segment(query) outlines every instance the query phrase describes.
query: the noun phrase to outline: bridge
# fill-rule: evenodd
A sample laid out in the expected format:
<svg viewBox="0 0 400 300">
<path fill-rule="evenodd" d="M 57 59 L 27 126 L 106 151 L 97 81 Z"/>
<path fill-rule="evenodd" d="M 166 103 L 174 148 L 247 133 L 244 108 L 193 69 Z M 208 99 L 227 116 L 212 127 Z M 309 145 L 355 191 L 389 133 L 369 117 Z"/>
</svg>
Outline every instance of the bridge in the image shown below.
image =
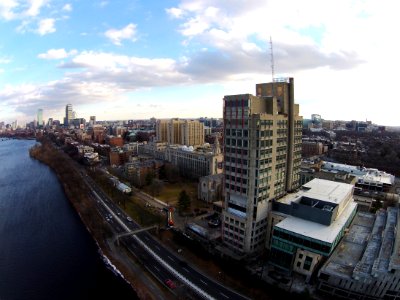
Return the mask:
<svg viewBox="0 0 400 300">
<path fill-rule="evenodd" d="M 119 243 L 119 239 L 126 236 L 134 235 L 141 232 L 146 231 L 153 229 L 156 229 L 158 232 L 159 226 L 157 225 L 153 225 L 148 227 L 135 230 L 131 231 L 116 235 L 115 239 L 116 239 L 118 247 L 120 245 Z"/>
</svg>

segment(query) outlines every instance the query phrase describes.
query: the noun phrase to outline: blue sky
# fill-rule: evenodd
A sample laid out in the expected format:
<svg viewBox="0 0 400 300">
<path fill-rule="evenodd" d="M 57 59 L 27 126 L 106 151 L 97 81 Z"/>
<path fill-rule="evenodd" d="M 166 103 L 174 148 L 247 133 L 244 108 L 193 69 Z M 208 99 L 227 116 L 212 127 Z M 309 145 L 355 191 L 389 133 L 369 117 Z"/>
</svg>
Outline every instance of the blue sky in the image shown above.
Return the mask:
<svg viewBox="0 0 400 300">
<path fill-rule="evenodd" d="M 295 97 L 300 106 L 300 113 L 307 119 L 313 113 L 321 114 L 324 119 L 359 120 L 367 119 L 381 125 L 400 125 L 398 114 L 398 94 L 395 90 L 399 60 L 400 46 L 396 39 L 400 25 L 397 16 L 400 6 L 396 0 L 339 0 L 335 1 L 307 0 L 300 1 L 278 0 L 207 0 L 153 1 L 120 0 L 98 1 L 75 0 L 0 0 L 0 121 L 11 122 L 18 119 L 20 123 L 34 120 L 38 109 L 43 108 L 45 120 L 50 117 L 62 120 L 66 103 L 72 103 L 78 117 L 88 118 L 93 114 L 100 120 L 182 117 L 222 117 L 222 99 L 224 95 L 255 92 L 255 83 L 271 81 L 270 45 L 269 38 L 273 39 L 275 73 L 277 77 L 293 76 L 295 80 Z"/>
</svg>

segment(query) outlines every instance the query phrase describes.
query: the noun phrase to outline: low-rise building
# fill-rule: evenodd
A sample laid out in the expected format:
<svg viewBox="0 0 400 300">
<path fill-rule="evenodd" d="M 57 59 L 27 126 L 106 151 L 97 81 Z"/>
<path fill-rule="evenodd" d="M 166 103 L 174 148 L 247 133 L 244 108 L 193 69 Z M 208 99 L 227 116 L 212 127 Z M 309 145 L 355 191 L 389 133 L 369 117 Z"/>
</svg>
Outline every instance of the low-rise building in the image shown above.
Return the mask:
<svg viewBox="0 0 400 300">
<path fill-rule="evenodd" d="M 112 148 L 109 154 L 110 164 L 111 166 L 115 165 L 116 166 L 124 165 L 125 163 L 129 161 L 130 153 L 128 152 L 123 151 L 123 149 L 116 147 L 117 148 Z"/>
<path fill-rule="evenodd" d="M 322 155 L 322 154 L 327 152 L 328 150 L 328 146 L 324 145 L 322 142 L 308 141 L 303 141 L 302 144 L 302 156 L 304 157 L 308 157 L 318 155 Z"/>
<path fill-rule="evenodd" d="M 124 141 L 122 137 L 118 136 L 107 136 L 105 140 L 106 143 L 113 147 L 123 147 L 124 143 Z"/>
<path fill-rule="evenodd" d="M 335 173 L 344 172 L 348 173 L 357 177 L 356 186 L 362 189 L 367 191 L 388 192 L 394 184 L 395 176 L 387 173 L 383 171 L 379 171 L 378 169 L 370 168 L 366 168 L 362 167 L 336 163 L 330 162 L 323 162 L 321 169 L 323 171 Z"/>
<path fill-rule="evenodd" d="M 195 178 L 222 173 L 223 154 L 221 152 L 218 139 L 215 144 L 211 146 L 209 145 L 205 145 L 197 148 L 178 145 L 170 145 L 166 143 L 154 142 L 144 144 L 139 146 L 139 153 L 153 156 L 156 159 L 162 160 L 178 167 L 180 174 L 184 176 Z"/>
<path fill-rule="evenodd" d="M 321 293 L 332 296 L 350 299 L 400 299 L 400 244 L 399 219 L 399 212 L 398 208 L 390 207 L 386 210 L 380 210 L 374 215 L 370 213 L 360 212 L 356 216 L 352 225 L 332 255 L 321 268 L 318 274 L 319 283 L 318 288 Z"/>
<path fill-rule="evenodd" d="M 289 194 L 273 202 L 272 210 L 268 217 L 267 238 L 267 247 L 270 251 L 270 264 L 278 270 L 288 274 L 294 272 L 304 275 L 306 282 L 310 279 L 319 264 L 331 255 L 353 219 L 357 209 L 357 205 L 353 200 L 353 185 L 319 179 L 314 179 L 302 187 L 298 192 Z"/>
<path fill-rule="evenodd" d="M 143 186 L 145 183 L 146 175 L 151 172 L 153 173 L 155 177 L 158 177 L 160 168 L 164 165 L 162 161 L 153 159 L 139 159 L 138 159 L 125 163 L 124 167 L 126 175 L 131 178 L 137 186 Z"/>
<path fill-rule="evenodd" d="M 213 174 L 215 175 L 210 175 L 202 177 L 199 178 L 198 191 L 198 199 L 199 199 L 208 203 L 210 203 L 221 200 L 224 175 L 222 174 Z"/>
</svg>

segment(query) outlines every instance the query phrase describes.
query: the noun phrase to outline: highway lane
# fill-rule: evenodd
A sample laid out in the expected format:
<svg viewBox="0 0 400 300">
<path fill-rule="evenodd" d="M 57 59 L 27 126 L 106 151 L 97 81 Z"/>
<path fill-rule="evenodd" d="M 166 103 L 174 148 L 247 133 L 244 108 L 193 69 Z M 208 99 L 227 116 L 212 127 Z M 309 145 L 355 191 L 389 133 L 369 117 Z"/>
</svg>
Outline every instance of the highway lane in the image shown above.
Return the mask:
<svg viewBox="0 0 400 300">
<path fill-rule="evenodd" d="M 133 236 L 129 236 L 121 239 L 126 246 L 148 269 L 159 280 L 165 284 L 165 279 L 171 279 L 178 285 L 182 281 L 192 289 L 196 291 L 200 298 L 215 299 L 249 299 L 225 287 L 199 272 L 173 253 L 167 249 L 147 232 L 142 232 Z M 107 196 L 90 177 L 83 175 L 85 181 L 95 195 L 98 206 L 104 206 L 101 210 L 102 215 L 106 218 L 116 233 L 121 233 L 140 228 L 135 222 L 127 220 L 127 216 L 123 210 L 111 200 Z M 201 290 L 204 292 L 202 296 Z"/>
</svg>

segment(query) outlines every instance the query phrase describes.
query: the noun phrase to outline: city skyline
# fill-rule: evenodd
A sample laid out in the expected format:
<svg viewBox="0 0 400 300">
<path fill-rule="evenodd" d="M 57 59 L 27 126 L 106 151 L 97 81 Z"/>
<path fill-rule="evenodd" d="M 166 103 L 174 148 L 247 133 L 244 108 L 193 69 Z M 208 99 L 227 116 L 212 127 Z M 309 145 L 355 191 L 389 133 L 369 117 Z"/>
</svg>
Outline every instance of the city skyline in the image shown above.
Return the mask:
<svg viewBox="0 0 400 300">
<path fill-rule="evenodd" d="M 64 119 L 66 104 L 71 103 L 79 117 L 97 116 L 98 120 L 116 120 L 178 117 L 183 118 L 196 118 L 202 116 L 222 118 L 222 96 L 240 93 L 253 93 L 254 83 L 271 82 L 270 36 L 273 41 L 274 68 L 276 77 L 296 77 L 296 101 L 301 107 L 300 114 L 306 118 L 315 112 L 330 120 L 371 120 L 376 124 L 394 126 L 399 125 L 395 110 L 391 110 L 396 100 L 391 89 L 385 88 L 395 73 L 399 46 L 395 40 L 387 37 L 395 36 L 398 20 L 395 14 L 399 5 L 394 1 L 388 1 L 383 5 L 377 1 L 370 0 L 354 3 L 347 1 L 308 1 L 300 3 L 293 1 L 238 1 L 227 4 L 222 1 L 190 0 L 149 3 L 141 1 L 103 1 L 96 3 L 77 1 L 24 0 L 0 3 L 0 33 L 4 39 L 0 43 L 0 121 L 11 122 L 17 120 L 22 123 L 34 120 L 38 109 L 43 109 L 45 118 Z"/>
</svg>

